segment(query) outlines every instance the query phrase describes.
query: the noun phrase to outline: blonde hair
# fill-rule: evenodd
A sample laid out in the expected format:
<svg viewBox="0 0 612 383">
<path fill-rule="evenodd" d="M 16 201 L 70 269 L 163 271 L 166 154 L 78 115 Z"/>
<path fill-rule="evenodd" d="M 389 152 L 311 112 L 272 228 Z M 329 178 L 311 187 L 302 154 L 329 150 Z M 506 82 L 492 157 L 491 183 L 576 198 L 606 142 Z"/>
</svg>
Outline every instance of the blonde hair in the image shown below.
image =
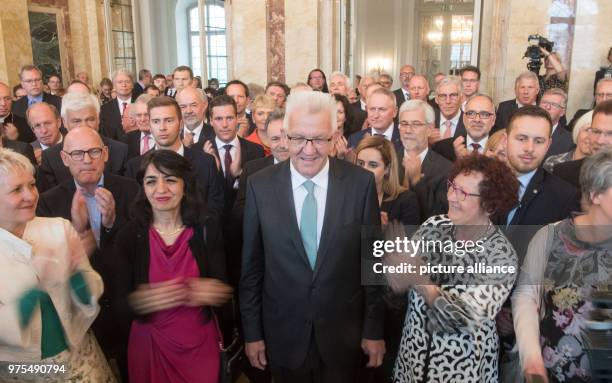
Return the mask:
<svg viewBox="0 0 612 383">
<path fill-rule="evenodd" d="M 30 173 L 33 175 L 35 171 L 33 166 L 29 159 L 22 155 L 10 149 L 4 148 L 0 148 L 0 182 L 4 182 L 5 178 L 9 175 L 10 172 L 14 172 L 15 170 L 20 169 Z"/>
<path fill-rule="evenodd" d="M 499 130 L 490 136 L 486 143 L 484 151 L 485 153 L 489 150 L 495 150 L 495 149 L 500 143 L 503 139 L 506 133 L 507 132 L 503 129 Z"/>
<path fill-rule="evenodd" d="M 394 201 L 400 194 L 408 189 L 400 185 L 398 168 L 399 168 L 396 152 L 393 144 L 384 137 L 376 136 L 370 136 L 361 140 L 355 151 L 355 159 L 357 158 L 360 152 L 366 149 L 376 149 L 380 154 L 386 169 L 388 169 L 382 184 L 383 192 L 389 196 L 384 201 Z"/>
<path fill-rule="evenodd" d="M 272 110 L 276 109 L 276 104 L 275 100 L 271 97 L 266 95 L 261 94 L 261 95 L 256 96 L 252 103 L 251 109 L 254 113 L 257 109 L 264 107 L 262 108 L 268 108 Z"/>
</svg>

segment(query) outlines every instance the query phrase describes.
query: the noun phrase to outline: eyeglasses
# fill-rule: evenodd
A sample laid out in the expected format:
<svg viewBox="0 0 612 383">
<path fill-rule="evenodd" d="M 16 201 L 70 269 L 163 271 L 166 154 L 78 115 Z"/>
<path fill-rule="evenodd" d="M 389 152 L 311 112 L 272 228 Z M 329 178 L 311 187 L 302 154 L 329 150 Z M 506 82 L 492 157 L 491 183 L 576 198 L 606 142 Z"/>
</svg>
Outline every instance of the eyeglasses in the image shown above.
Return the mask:
<svg viewBox="0 0 612 383">
<path fill-rule="evenodd" d="M 86 153 L 92 159 L 97 159 L 101 157 L 103 150 L 103 148 L 91 148 L 88 150 L 75 150 L 71 152 L 62 151 L 65 153 L 70 156 L 72 160 L 77 161 L 82 161 L 84 158 Z"/>
<path fill-rule="evenodd" d="M 314 147 L 318 148 L 322 148 L 326 146 L 330 141 L 331 143 L 332 138 L 307 138 L 299 136 L 287 136 L 290 142 L 295 146 L 299 148 L 307 146 L 308 141 L 312 143 Z"/>
<path fill-rule="evenodd" d="M 547 106 L 554 107 L 558 109 L 563 109 L 566 107 L 562 105 L 557 103 L 546 101 L 540 101 L 540 106 L 542 107 Z"/>
<path fill-rule="evenodd" d="M 482 111 L 478 112 L 474 111 L 467 111 L 463 114 L 469 119 L 474 119 L 478 116 L 480 119 L 485 120 L 490 118 L 495 114 L 486 111 Z"/>
<path fill-rule="evenodd" d="M 607 139 L 612 139 L 612 131 L 603 131 L 599 129 L 595 128 L 588 128 L 586 131 L 594 136 L 598 137 L 602 135 Z"/>
<path fill-rule="evenodd" d="M 37 78 L 33 79 L 23 80 L 23 83 L 30 84 L 38 83 L 42 81 L 42 78 Z"/>
<path fill-rule="evenodd" d="M 414 72 L 400 72 L 400 77 L 409 77 L 414 75 Z"/>
<path fill-rule="evenodd" d="M 403 129 L 411 128 L 418 129 L 427 126 L 427 125 L 428 124 L 417 121 L 410 122 L 406 121 L 401 121 L 399 124 L 400 128 L 405 128 Z"/>
<path fill-rule="evenodd" d="M 437 96 L 441 101 L 445 101 L 448 99 L 454 101 L 458 99 L 459 95 L 458 93 L 453 93 L 449 94 L 437 94 Z"/>
<path fill-rule="evenodd" d="M 612 93 L 596 93 L 595 96 L 597 98 L 606 100 L 608 99 L 612 99 Z"/>
<path fill-rule="evenodd" d="M 448 179 L 447 184 L 448 190 L 450 193 L 454 193 L 457 199 L 462 202 L 465 201 L 468 196 L 479 197 L 480 195 L 481 194 L 469 193 L 468 193 L 458 186 L 452 181 Z"/>
</svg>

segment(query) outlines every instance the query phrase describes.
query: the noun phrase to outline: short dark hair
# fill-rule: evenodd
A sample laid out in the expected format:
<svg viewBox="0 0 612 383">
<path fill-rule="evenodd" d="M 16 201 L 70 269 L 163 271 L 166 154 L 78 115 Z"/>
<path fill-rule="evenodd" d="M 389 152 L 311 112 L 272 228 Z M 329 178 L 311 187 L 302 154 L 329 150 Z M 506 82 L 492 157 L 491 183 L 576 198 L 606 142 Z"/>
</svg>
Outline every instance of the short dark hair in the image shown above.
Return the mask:
<svg viewBox="0 0 612 383">
<path fill-rule="evenodd" d="M 188 66 L 179 66 L 175 68 L 172 74 L 174 75 L 175 72 L 181 71 L 185 71 L 189 72 L 189 75 L 192 80 L 194 76 L 192 69 Z"/>
<path fill-rule="evenodd" d="M 352 132 L 351 130 L 353 126 L 353 114 L 348 98 L 343 95 L 337 94 L 333 94 L 333 96 L 337 102 L 339 102 L 343 105 L 345 114 L 345 122 L 343 126 L 343 133 L 347 133 Z"/>
<path fill-rule="evenodd" d="M 19 74 L 20 81 L 22 79 L 22 75 L 24 71 L 31 71 L 33 70 L 38 72 L 41 76 L 41 78 L 43 74 L 42 72 L 37 66 L 29 64 L 25 64 L 27 65 L 23 65 L 20 69 Z"/>
<path fill-rule="evenodd" d="M 24 88 L 20 85 L 22 84 L 18 84 L 13 87 L 13 97 L 16 97 L 16 94 L 19 89 L 23 89 Z"/>
<path fill-rule="evenodd" d="M 175 108 L 179 120 L 183 119 L 182 118 L 181 110 L 175 99 L 167 96 L 158 96 L 160 97 L 155 97 L 150 100 L 147 104 L 147 109 L 150 116 L 152 109 L 156 108 L 161 107 L 171 106 Z"/>
<path fill-rule="evenodd" d="M 461 76 L 466 72 L 473 72 L 477 74 L 478 80 L 480 80 L 481 74 L 481 73 L 478 67 L 470 65 L 467 65 L 460 69 L 459 74 Z"/>
<path fill-rule="evenodd" d="M 249 97 L 249 90 L 247 85 L 243 82 L 237 79 L 236 79 L 227 83 L 224 89 L 223 93 L 226 95 L 227 95 L 227 89 L 232 85 L 238 85 L 242 86 L 245 92 L 246 97 Z"/>
<path fill-rule="evenodd" d="M 157 79 L 161 79 L 166 80 L 166 76 L 163 74 L 162 74 L 159 73 L 154 76 L 153 75 L 152 81 L 156 80 Z"/>
<path fill-rule="evenodd" d="M 61 83 L 62 81 L 62 80 L 61 76 L 55 73 L 51 74 L 47 77 L 47 82 L 53 77 L 57 77 L 60 81 Z"/>
<path fill-rule="evenodd" d="M 510 119 L 506 128 L 507 134 L 510 134 L 514 123 L 518 118 L 527 116 L 537 118 L 541 118 L 547 121 L 549 128 L 549 138 L 552 134 L 552 128 L 553 124 L 549 113 L 544 109 L 538 106 L 532 105 L 528 105 L 520 108 L 513 113 Z"/>
<path fill-rule="evenodd" d="M 100 82 L 100 87 L 102 87 L 106 85 L 111 87 L 111 88 L 113 87 L 113 83 L 112 82 L 109 78 L 105 77 L 106 78 L 102 78 L 102 80 Z M 80 80 L 73 80 L 73 82 L 75 81 L 79 81 L 80 83 Z M 72 82 L 71 83 L 72 85 Z"/>
<path fill-rule="evenodd" d="M 149 84 L 151 85 L 147 85 L 143 90 L 143 93 L 148 93 L 146 92 L 150 89 L 154 89 L 160 92 L 160 96 L 161 96 L 161 92 L 159 88 L 153 84 Z"/>
<path fill-rule="evenodd" d="M 147 74 L 151 74 L 151 71 L 147 69 L 141 69 L 138 73 L 138 80 L 142 80 Z"/>
<path fill-rule="evenodd" d="M 191 162 L 172 150 L 153 150 L 143 156 L 137 174 L 137 180 L 141 186 L 139 191 L 131 207 L 130 214 L 135 221 L 142 226 L 148 226 L 152 223 L 153 215 L 151 205 L 146 196 L 143 185 L 144 176 L 149 165 L 153 165 L 157 170 L 166 175 L 171 175 L 183 180 L 184 186 L 184 192 L 180 207 L 180 211 L 182 222 L 187 226 L 198 226 L 201 222 L 200 217 L 206 216 L 204 215 L 205 206 L 198 188 L 195 174 Z"/>
<path fill-rule="evenodd" d="M 607 100 L 602 102 L 601 102 L 597 105 L 595 107 L 593 111 L 593 119 L 597 114 L 612 115 L 612 100 Z"/>
<path fill-rule="evenodd" d="M 231 97 L 225 94 L 214 97 L 212 100 L 209 104 L 209 107 L 208 107 L 211 118 L 213 114 L 213 109 L 216 107 L 231 105 L 233 108 L 236 115 L 237 113 L 237 106 L 235 100 Z"/>
<path fill-rule="evenodd" d="M 478 185 L 482 209 L 487 212 L 491 216 L 499 217 L 503 216 L 518 204 L 519 181 L 506 164 L 496 158 L 474 153 L 467 156 L 462 157 L 456 160 L 448 175 L 448 179 L 452 181 L 460 174 L 468 174 L 474 172 L 478 172 L 483 175 L 483 179 Z"/>
<path fill-rule="evenodd" d="M 266 85 L 264 93 L 265 91 L 266 93 L 268 89 L 273 86 L 279 87 L 283 89 L 285 93 L 285 98 L 287 98 L 289 96 L 290 92 L 290 88 L 285 83 L 278 81 L 271 81 Z"/>
</svg>

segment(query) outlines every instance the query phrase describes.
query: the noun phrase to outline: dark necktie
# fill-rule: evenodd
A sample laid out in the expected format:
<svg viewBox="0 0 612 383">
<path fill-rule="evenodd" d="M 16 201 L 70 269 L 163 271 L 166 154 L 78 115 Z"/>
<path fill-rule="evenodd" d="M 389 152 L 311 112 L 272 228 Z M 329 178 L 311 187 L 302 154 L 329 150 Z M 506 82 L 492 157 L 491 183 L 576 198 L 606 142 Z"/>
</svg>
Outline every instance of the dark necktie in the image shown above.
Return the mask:
<svg viewBox="0 0 612 383">
<path fill-rule="evenodd" d="M 231 152 L 230 151 L 232 147 L 232 145 L 231 144 L 227 144 L 222 147 L 225 149 L 224 159 L 225 175 L 225 177 L 226 183 L 229 189 L 233 189 L 233 178 L 230 170 L 232 162 Z"/>
<path fill-rule="evenodd" d="M 127 106 L 127 102 L 123 102 L 122 105 L 122 110 L 121 115 L 123 116 L 125 112 Z"/>
<path fill-rule="evenodd" d="M 481 146 L 479 145 L 481 144 L 476 143 L 472 143 L 471 145 L 474 153 L 478 153 Z"/>
</svg>

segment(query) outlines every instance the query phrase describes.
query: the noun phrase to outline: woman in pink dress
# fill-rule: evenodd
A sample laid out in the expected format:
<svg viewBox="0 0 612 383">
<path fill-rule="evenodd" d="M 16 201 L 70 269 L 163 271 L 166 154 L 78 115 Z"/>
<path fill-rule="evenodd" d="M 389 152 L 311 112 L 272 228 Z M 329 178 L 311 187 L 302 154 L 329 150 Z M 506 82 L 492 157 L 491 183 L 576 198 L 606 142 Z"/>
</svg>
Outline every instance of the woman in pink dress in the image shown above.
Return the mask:
<svg viewBox="0 0 612 383">
<path fill-rule="evenodd" d="M 196 183 L 189 161 L 172 151 L 158 150 L 148 154 L 143 158 L 138 178 L 144 186 L 135 202 L 132 221 L 118 233 L 114 263 L 117 280 L 115 295 L 119 309 L 119 317 L 123 323 L 131 322 L 128 350 L 128 369 L 131 383 L 217 382 L 219 375 L 219 333 L 212 307 L 220 307 L 232 297 L 232 289 L 225 282 L 225 261 L 217 224 L 214 219 L 207 219 L 199 201 Z"/>
</svg>

